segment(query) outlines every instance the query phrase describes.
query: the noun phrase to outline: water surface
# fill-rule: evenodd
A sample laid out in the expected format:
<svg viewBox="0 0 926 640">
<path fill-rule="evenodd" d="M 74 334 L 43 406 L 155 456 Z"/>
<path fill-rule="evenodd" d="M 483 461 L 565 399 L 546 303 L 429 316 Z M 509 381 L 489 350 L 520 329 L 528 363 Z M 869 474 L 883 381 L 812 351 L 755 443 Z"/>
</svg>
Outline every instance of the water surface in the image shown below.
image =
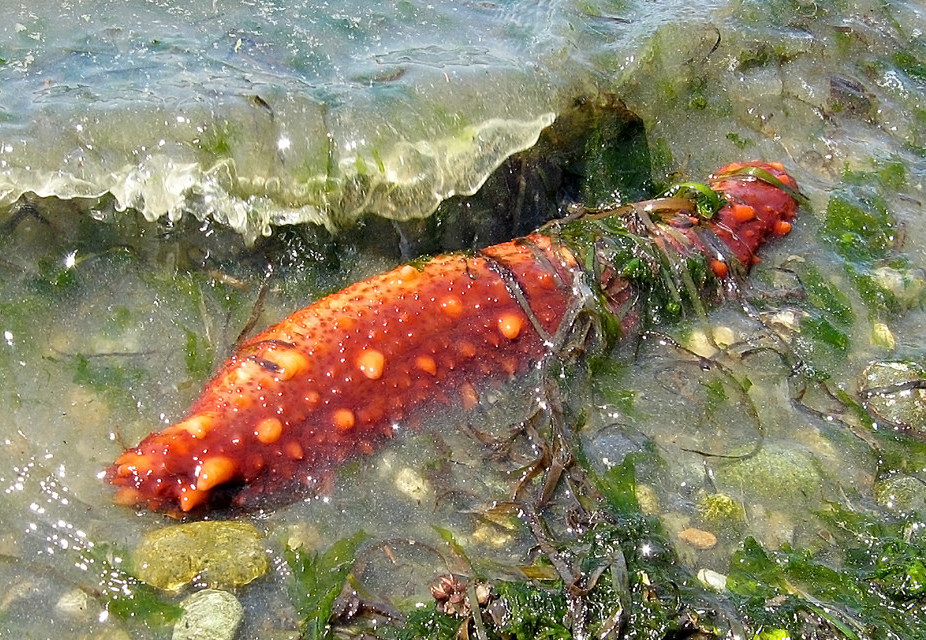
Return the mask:
<svg viewBox="0 0 926 640">
<path fill-rule="evenodd" d="M 0 216 L 0 478 L 0 577 L 12 587 L 0 603 L 0 637 L 169 637 L 171 628 L 110 614 L 108 595 L 127 579 L 128 549 L 170 520 L 113 505 L 99 472 L 127 445 L 177 419 L 247 325 L 262 286 L 268 289 L 258 324 L 273 322 L 324 294 L 399 262 L 401 238 L 388 224 L 372 221 L 334 237 L 319 229 L 274 227 L 307 220 L 335 227 L 366 213 L 387 218 L 426 216 L 450 194 L 471 193 L 512 153 L 530 146 L 568 105 L 615 93 L 643 120 L 655 182 L 676 174 L 698 179 L 727 161 L 754 156 L 786 163 L 810 199 L 790 237 L 772 246 L 739 300 L 650 336 L 632 354 L 623 352 L 562 384 L 573 428 L 594 468 L 603 474 L 634 453 L 640 507 L 658 519 L 684 570 L 730 572 L 730 558 L 750 536 L 771 551 L 787 545 L 822 552 L 841 566 L 821 511 L 834 504 L 922 530 L 925 454 L 892 425 L 862 421 L 851 408 L 871 361 L 923 361 L 924 182 L 926 138 L 924 11 L 917 3 L 718 3 L 687 8 L 673 2 L 282 3 L 87 2 L 6 4 L 0 34 Z M 442 532 L 449 532 L 482 574 L 497 579 L 523 579 L 537 542 L 521 513 L 502 508 L 542 446 L 528 437 L 541 380 L 486 391 L 474 412 L 437 406 L 428 430 L 412 432 L 378 455 L 348 465 L 325 496 L 239 517 L 264 532 L 273 567 L 268 577 L 236 591 L 247 612 L 239 637 L 297 637 L 298 615 L 287 596 L 286 545 L 320 550 L 362 529 L 371 536 L 357 572 L 369 592 L 399 608 L 432 601 L 427 585 L 440 573 L 462 571 Z M 569 539 L 569 492 L 561 489 L 550 506 L 551 535 Z M 718 521 L 716 496 L 727 496 L 735 507 Z M 274 242 L 251 249 L 247 243 L 272 230 Z M 716 536 L 711 547 L 692 537 L 692 528 Z M 867 211 L 857 228 L 849 217 Z"/>
<path fill-rule="evenodd" d="M 135 208 L 150 219 L 187 213 L 221 220 L 250 237 L 269 231 L 269 224 L 310 221 L 334 225 L 368 212 L 399 219 L 429 215 L 441 200 L 455 193 L 472 193 L 507 155 L 530 146 L 565 104 L 595 88 L 600 72 L 590 58 L 598 54 L 629 55 L 655 27 L 691 13 L 681 2 L 661 3 L 658 10 L 634 11 L 620 3 L 526 2 L 363 2 L 262 1 L 251 3 L 78 1 L 47 5 L 9 5 L 0 36 L 3 111 L 0 120 L 0 196 L 7 205 L 26 192 L 63 197 L 114 195 L 116 209 Z"/>
</svg>

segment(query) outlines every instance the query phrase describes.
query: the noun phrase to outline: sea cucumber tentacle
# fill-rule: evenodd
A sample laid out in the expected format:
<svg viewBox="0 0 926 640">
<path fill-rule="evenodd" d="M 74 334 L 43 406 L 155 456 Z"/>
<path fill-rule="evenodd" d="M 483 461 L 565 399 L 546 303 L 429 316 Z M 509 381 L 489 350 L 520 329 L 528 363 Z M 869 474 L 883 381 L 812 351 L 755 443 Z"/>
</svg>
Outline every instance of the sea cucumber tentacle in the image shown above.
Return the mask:
<svg viewBox="0 0 926 640">
<path fill-rule="evenodd" d="M 726 264 L 736 259 L 749 268 L 763 239 L 788 232 L 797 206 L 791 194 L 765 179 L 736 174 L 744 167 L 769 174 L 789 188 L 796 185 L 778 165 L 752 163 L 724 168 L 710 184 L 728 203 L 707 222 L 672 203 L 672 214 L 665 219 L 614 221 L 592 240 L 610 251 L 603 262 L 590 265 L 576 223 L 567 223 L 555 233 L 539 232 L 471 254 L 451 254 L 400 267 L 350 286 L 295 313 L 242 344 L 206 386 L 183 420 L 149 436 L 120 456 L 106 472 L 107 480 L 117 486 L 116 502 L 178 513 L 209 507 L 224 496 L 237 504 L 252 504 L 266 496 L 326 483 L 337 464 L 354 456 L 370 453 L 393 435 L 395 426 L 413 421 L 419 409 L 445 400 L 467 408 L 479 402 L 477 386 L 518 376 L 550 356 L 565 338 L 578 314 L 596 300 L 598 313 L 617 315 L 624 333 L 631 331 L 645 312 L 644 280 L 628 275 L 627 265 L 612 263 L 627 256 L 640 258 L 643 274 L 670 267 L 680 256 L 707 261 L 718 281 L 727 277 Z M 606 236 L 615 231 L 630 244 Z M 634 242 L 648 250 L 636 252 Z"/>
</svg>

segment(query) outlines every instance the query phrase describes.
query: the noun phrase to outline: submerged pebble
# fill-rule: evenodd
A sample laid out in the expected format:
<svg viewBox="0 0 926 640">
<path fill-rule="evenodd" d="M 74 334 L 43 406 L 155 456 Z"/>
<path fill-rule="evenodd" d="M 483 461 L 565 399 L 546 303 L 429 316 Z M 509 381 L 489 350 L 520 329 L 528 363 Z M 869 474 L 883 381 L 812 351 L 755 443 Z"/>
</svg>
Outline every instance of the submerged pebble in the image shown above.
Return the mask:
<svg viewBox="0 0 926 640">
<path fill-rule="evenodd" d="M 244 585 L 267 573 L 269 565 L 260 532 L 249 523 L 224 521 L 201 521 L 167 527 L 148 534 L 133 554 L 138 578 L 149 584 L 165 590 L 176 590 L 197 578 L 206 586 L 212 588 L 231 588 Z"/>
<path fill-rule="evenodd" d="M 399 492 L 416 501 L 420 501 L 426 498 L 430 492 L 429 486 L 426 480 L 417 472 L 411 468 L 405 467 L 399 471 L 395 478 L 394 483 Z"/>
<path fill-rule="evenodd" d="M 912 363 L 900 361 L 883 361 L 871 363 L 863 372 L 859 386 L 859 393 L 867 409 L 874 414 L 877 419 L 895 427 L 909 429 L 918 435 L 926 435 L 926 372 Z"/>
<path fill-rule="evenodd" d="M 55 606 L 56 611 L 72 618 L 86 618 L 89 608 L 89 595 L 85 592 L 79 589 L 72 589 L 61 596 Z"/>
<path fill-rule="evenodd" d="M 730 327 L 720 326 L 713 327 L 709 336 L 703 329 L 696 329 L 692 331 L 685 342 L 685 346 L 690 350 L 696 354 L 703 357 L 711 357 L 715 355 L 719 349 L 725 349 L 736 342 L 736 336 L 734 331 Z"/>
<path fill-rule="evenodd" d="M 926 514 L 926 484 L 921 479 L 901 473 L 880 479 L 874 486 L 874 496 L 879 505 L 898 515 L 907 515 L 915 513 Z"/>
<path fill-rule="evenodd" d="M 231 640 L 235 635 L 243 617 L 243 607 L 235 596 L 225 591 L 210 589 L 205 589 L 191 595 L 181 602 L 182 613 L 174 628 L 172 640 Z"/>
<path fill-rule="evenodd" d="M 692 527 L 689 527 L 679 532 L 678 536 L 681 541 L 699 550 L 707 550 L 713 548 L 717 543 L 717 537 L 711 532 Z"/>
<path fill-rule="evenodd" d="M 640 508 L 643 513 L 647 515 L 656 515 L 660 513 L 661 509 L 659 496 L 655 488 L 647 484 L 637 483 L 634 489 L 634 493 Z"/>
<path fill-rule="evenodd" d="M 896 346 L 896 339 L 889 326 L 885 323 L 880 322 L 876 322 L 872 324 L 871 339 L 871 343 L 876 346 L 880 346 L 889 350 L 893 350 Z"/>
<path fill-rule="evenodd" d="M 712 570 L 703 568 L 698 571 L 697 578 L 703 585 L 716 591 L 721 592 L 726 589 L 727 576 Z"/>
</svg>

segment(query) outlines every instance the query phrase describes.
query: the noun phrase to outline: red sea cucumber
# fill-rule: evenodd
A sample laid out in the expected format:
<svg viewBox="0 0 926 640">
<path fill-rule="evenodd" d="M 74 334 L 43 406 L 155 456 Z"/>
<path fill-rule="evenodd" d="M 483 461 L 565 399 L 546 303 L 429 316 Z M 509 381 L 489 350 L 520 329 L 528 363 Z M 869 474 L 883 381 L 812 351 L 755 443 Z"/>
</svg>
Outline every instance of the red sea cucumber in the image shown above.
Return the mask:
<svg viewBox="0 0 926 640">
<path fill-rule="evenodd" d="M 718 171 L 710 186 L 715 190 L 723 193 L 729 204 L 718 212 L 712 225 L 714 231 L 740 262 L 747 266 L 758 262 L 756 251 L 766 238 L 785 235 L 791 231 L 791 221 L 795 216 L 797 204 L 794 197 L 798 186 L 780 163 L 761 163 L 753 162 L 746 164 L 731 164 Z M 754 169 L 767 173 L 782 184 L 777 185 L 753 176 Z"/>
<path fill-rule="evenodd" d="M 548 236 L 538 235 L 494 246 L 476 255 L 452 254 L 431 259 L 420 267 L 406 265 L 349 287 L 298 312 L 248 341 L 225 363 L 190 410 L 189 418 L 149 437 L 119 458 L 109 473 L 113 482 L 121 487 L 117 500 L 160 508 L 174 503 L 186 512 L 207 498 L 214 487 L 231 482 L 248 485 L 247 493 L 270 491 L 295 479 L 309 483 L 330 466 L 356 454 L 371 452 L 413 408 L 436 397 L 454 395 L 465 405 L 478 401 L 470 380 L 515 376 L 546 352 L 541 333 L 554 334 L 571 296 L 573 261 L 568 253 L 555 251 Z M 534 317 L 530 319 L 508 289 L 516 285 L 529 301 Z"/>
<path fill-rule="evenodd" d="M 479 401 L 475 385 L 516 376 L 547 356 L 579 293 L 575 281 L 587 277 L 570 248 L 553 234 L 536 233 L 474 253 L 437 256 L 417 265 L 407 264 L 344 289 L 297 312 L 243 344 L 208 383 L 184 420 L 151 435 L 121 455 L 107 471 L 107 479 L 118 487 L 116 502 L 176 513 L 208 507 L 221 492 L 238 504 L 251 504 L 266 495 L 313 486 L 339 463 L 355 455 L 371 453 L 420 407 L 435 402 L 458 402 L 467 408 Z M 767 236 L 787 234 L 797 206 L 792 196 L 777 184 L 740 172 L 757 169 L 792 188 L 796 186 L 780 165 L 752 163 L 725 167 L 710 185 L 729 201 L 709 223 L 682 212 L 667 223 L 677 228 L 672 244 L 687 243 L 712 266 L 717 278 L 727 278 L 727 260 L 736 258 L 748 268 L 755 259 L 755 250 Z M 713 232 L 729 250 L 727 258 L 688 229 L 698 225 Z M 605 289 L 604 278 L 589 285 Z"/>
</svg>

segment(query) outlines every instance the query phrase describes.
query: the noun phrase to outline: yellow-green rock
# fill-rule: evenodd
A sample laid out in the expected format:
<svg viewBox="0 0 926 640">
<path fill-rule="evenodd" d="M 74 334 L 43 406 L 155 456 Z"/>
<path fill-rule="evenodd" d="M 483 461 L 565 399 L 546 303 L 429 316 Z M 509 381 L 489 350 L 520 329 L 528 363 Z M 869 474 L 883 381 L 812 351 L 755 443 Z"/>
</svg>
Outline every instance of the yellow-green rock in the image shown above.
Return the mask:
<svg viewBox="0 0 926 640">
<path fill-rule="evenodd" d="M 267 573 L 269 564 L 260 532 L 249 523 L 226 521 L 202 521 L 171 526 L 149 533 L 133 554 L 135 574 L 138 578 L 156 587 L 167 590 L 176 590 L 198 577 L 202 584 L 212 589 L 228 589 L 246 584 Z"/>
<path fill-rule="evenodd" d="M 728 527 L 741 525 L 745 520 L 745 513 L 741 503 L 726 493 L 714 493 L 705 495 L 698 501 L 697 508 L 699 515 L 704 522 L 710 525 Z"/>
</svg>

